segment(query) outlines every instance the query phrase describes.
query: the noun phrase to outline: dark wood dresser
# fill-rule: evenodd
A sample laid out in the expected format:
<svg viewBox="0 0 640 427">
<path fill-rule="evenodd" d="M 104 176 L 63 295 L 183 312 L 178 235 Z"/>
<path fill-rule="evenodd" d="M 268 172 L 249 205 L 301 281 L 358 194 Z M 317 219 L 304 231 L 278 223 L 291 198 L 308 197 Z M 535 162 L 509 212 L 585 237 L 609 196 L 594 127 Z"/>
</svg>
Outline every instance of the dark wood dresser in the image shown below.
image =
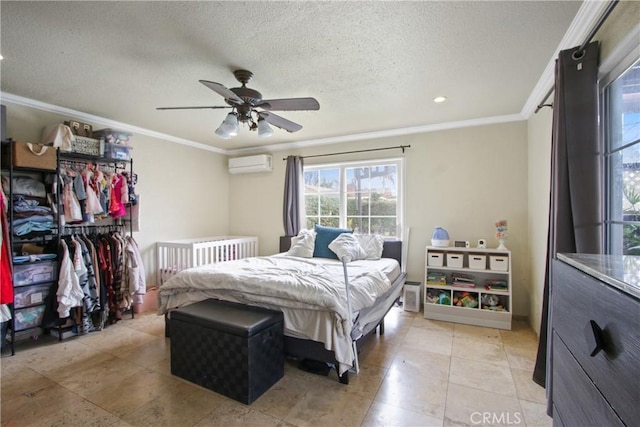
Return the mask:
<svg viewBox="0 0 640 427">
<path fill-rule="evenodd" d="M 640 257 L 606 255 L 560 254 L 553 264 L 553 285 L 551 291 L 552 388 L 553 416 L 553 426 L 640 426 Z"/>
</svg>

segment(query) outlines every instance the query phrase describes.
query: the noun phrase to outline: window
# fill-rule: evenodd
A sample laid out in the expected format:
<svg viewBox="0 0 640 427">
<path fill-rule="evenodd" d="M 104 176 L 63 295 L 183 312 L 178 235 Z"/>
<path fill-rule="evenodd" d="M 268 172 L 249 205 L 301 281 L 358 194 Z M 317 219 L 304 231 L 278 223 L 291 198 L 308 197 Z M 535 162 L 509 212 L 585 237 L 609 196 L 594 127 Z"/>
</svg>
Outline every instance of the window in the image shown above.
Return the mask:
<svg viewBox="0 0 640 427">
<path fill-rule="evenodd" d="M 385 236 L 401 237 L 401 222 L 402 214 L 401 192 L 402 162 L 400 158 L 378 161 L 343 163 L 339 164 L 304 166 L 306 228 L 313 228 L 315 224 L 352 229 L 360 234 L 379 234 Z"/>
<path fill-rule="evenodd" d="M 603 103 L 604 132 L 607 175 L 607 232 L 608 252 L 612 254 L 640 255 L 640 61 L 636 54 L 628 63 L 634 60 L 633 64 L 621 73 L 614 70 L 608 78 L 604 80 Z"/>
</svg>

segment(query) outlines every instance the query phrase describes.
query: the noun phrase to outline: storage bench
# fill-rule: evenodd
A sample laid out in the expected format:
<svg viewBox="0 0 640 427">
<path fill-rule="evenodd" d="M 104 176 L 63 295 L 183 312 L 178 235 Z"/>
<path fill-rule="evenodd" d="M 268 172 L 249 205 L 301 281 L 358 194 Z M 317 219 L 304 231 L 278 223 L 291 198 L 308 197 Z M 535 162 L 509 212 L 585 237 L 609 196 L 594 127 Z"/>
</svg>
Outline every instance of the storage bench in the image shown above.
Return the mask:
<svg viewBox="0 0 640 427">
<path fill-rule="evenodd" d="M 171 338 L 171 373 L 206 388 L 246 404 L 252 403 L 281 378 L 284 374 L 284 353 L 283 316 L 282 312 L 212 299 L 208 299 L 172 311 L 170 316 Z"/>
</svg>

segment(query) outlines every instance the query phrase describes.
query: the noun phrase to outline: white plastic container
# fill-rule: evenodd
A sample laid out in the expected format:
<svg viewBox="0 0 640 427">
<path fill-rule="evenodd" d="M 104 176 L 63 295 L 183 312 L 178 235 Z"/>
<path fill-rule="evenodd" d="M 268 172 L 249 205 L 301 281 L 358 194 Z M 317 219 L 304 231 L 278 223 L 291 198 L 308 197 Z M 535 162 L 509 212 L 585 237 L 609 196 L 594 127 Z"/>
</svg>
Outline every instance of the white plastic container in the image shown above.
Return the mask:
<svg viewBox="0 0 640 427">
<path fill-rule="evenodd" d="M 462 268 L 463 266 L 464 253 L 447 253 L 447 267 L 454 268 Z"/>
<path fill-rule="evenodd" d="M 444 264 L 444 254 L 440 252 L 428 252 L 427 259 L 428 257 L 428 266 L 438 267 L 442 267 Z"/>
<path fill-rule="evenodd" d="M 470 253 L 468 256 L 469 268 L 472 269 L 481 270 L 485 270 L 487 266 L 486 257 L 486 255 L 480 254 L 476 254 Z"/>
<path fill-rule="evenodd" d="M 507 256 L 499 256 L 493 255 L 491 256 L 490 257 L 490 269 L 496 271 L 508 271 L 508 263 L 509 261 Z"/>
</svg>

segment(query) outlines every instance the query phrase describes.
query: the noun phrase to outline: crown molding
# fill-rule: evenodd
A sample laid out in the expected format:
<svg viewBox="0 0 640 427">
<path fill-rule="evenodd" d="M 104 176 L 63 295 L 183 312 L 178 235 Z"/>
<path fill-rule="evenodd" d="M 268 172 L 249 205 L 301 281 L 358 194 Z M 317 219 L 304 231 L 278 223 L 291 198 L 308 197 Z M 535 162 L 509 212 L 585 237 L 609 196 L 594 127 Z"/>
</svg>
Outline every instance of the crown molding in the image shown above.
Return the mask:
<svg viewBox="0 0 640 427">
<path fill-rule="evenodd" d="M 555 51 L 530 95 L 524 105 L 520 114 L 526 119 L 530 118 L 539 104 L 543 101 L 543 98 L 554 85 L 555 63 L 557 57 L 560 51 L 581 45 L 608 5 L 609 1 L 588 0 L 583 2 L 567 31 Z"/>
<path fill-rule="evenodd" d="M 238 155 L 272 152 L 340 143 L 400 136 L 462 128 L 505 123 L 526 120 L 519 114 L 506 115 L 489 117 L 444 123 L 404 128 L 348 135 L 287 143 L 264 146 L 232 150 L 228 150 L 227 154 L 231 156 Z"/>
<path fill-rule="evenodd" d="M 0 100 L 40 110 L 68 116 L 72 117 L 79 120 L 85 120 L 90 123 L 94 123 L 117 129 L 151 137 L 216 153 L 226 155 L 228 151 L 197 142 L 177 137 L 163 133 L 117 121 L 112 120 L 71 109 L 54 105 L 4 92 L 0 92 Z"/>
</svg>

